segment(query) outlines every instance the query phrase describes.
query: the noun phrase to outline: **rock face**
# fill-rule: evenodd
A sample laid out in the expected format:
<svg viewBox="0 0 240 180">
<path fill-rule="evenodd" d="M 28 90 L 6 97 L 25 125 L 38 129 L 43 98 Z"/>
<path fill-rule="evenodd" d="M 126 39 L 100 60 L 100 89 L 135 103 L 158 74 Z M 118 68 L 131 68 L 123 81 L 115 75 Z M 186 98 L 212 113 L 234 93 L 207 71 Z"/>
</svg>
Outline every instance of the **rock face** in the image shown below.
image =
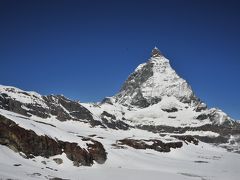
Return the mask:
<svg viewBox="0 0 240 180">
<path fill-rule="evenodd" d="M 142 108 L 144 108 L 156 103 L 160 102 L 163 96 L 174 96 L 182 102 L 189 103 L 200 104 L 200 100 L 195 96 L 190 86 L 184 79 L 180 78 L 177 74 L 172 68 L 169 63 L 169 60 L 164 57 L 160 51 L 156 47 L 152 51 L 151 57 L 148 62 L 139 65 L 135 70 L 128 78 L 123 85 L 119 93 L 115 96 L 116 102 L 129 106 L 136 106 Z"/>
<path fill-rule="evenodd" d="M 125 138 L 127 139 L 120 140 L 118 141 L 118 145 L 126 145 L 132 147 L 136 149 L 152 149 L 159 152 L 170 152 L 171 147 L 172 148 L 176 149 L 177 148 L 181 148 L 183 146 L 182 142 L 171 142 L 165 143 L 160 140 L 153 139 L 145 140 L 142 139 L 140 140 Z"/>
<path fill-rule="evenodd" d="M 117 120 L 116 116 L 109 113 L 105 111 L 103 111 L 103 113 L 101 115 L 102 122 L 109 128 L 116 129 L 127 130 L 131 127 L 129 125 L 122 121 L 118 120 Z"/>
<path fill-rule="evenodd" d="M 92 121 L 93 119 L 92 113 L 87 109 L 77 102 L 70 100 L 65 97 L 60 95 L 56 95 L 42 96 L 40 94 L 33 92 L 26 92 L 14 87 L 0 86 L 0 108 L 17 113 L 25 116 L 29 116 L 34 115 L 43 118 L 48 118 L 52 116 L 56 116 L 60 121 L 73 120 L 77 120 Z"/>
<path fill-rule="evenodd" d="M 72 143 L 53 139 L 47 136 L 38 136 L 35 132 L 31 130 L 27 130 L 19 126 L 14 122 L 0 115 L 0 144 L 5 145 L 17 152 L 23 152 L 27 158 L 32 158 L 35 156 L 40 156 L 48 158 L 49 157 L 60 154 L 65 153 L 69 159 L 73 161 L 74 165 L 77 166 L 83 165 L 88 166 L 92 165 L 95 161 L 101 164 L 105 162 L 107 158 L 107 154 L 103 146 L 100 142 L 91 139 L 87 139 L 92 143 L 87 144 L 88 148 L 86 149 L 82 148 L 76 143 Z"/>
</svg>

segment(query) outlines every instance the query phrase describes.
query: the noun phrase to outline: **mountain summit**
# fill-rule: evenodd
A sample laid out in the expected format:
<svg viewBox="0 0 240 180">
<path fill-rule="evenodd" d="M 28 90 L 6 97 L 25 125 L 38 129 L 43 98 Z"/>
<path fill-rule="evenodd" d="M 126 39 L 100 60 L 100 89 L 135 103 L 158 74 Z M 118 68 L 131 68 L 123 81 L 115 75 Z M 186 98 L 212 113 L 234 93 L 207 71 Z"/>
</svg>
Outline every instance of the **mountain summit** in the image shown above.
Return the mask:
<svg viewBox="0 0 240 180">
<path fill-rule="evenodd" d="M 150 59 L 145 63 L 139 65 L 135 70 L 128 78 L 123 85 L 119 93 L 115 97 L 117 102 L 126 105 L 141 107 L 141 108 L 148 107 L 149 105 L 158 103 L 162 98 L 164 96 L 174 96 L 182 102 L 187 103 L 199 104 L 200 100 L 196 97 L 191 88 L 189 84 L 183 79 L 179 76 L 171 66 L 168 59 L 163 56 L 159 49 L 156 46 L 152 51 Z"/>
<path fill-rule="evenodd" d="M 152 51 L 151 56 L 152 57 L 160 57 L 162 54 L 160 50 L 155 46 Z"/>
</svg>

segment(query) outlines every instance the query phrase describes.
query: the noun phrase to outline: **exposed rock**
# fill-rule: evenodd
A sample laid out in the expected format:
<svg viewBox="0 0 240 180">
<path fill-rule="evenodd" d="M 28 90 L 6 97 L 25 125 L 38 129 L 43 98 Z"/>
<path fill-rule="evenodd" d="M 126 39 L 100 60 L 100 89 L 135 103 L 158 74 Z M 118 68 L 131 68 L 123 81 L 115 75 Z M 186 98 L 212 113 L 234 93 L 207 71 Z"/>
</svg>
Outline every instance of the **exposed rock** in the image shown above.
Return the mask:
<svg viewBox="0 0 240 180">
<path fill-rule="evenodd" d="M 142 96 L 142 93 L 139 88 L 140 88 L 139 85 L 143 82 L 147 81 L 153 74 L 152 67 L 153 67 L 153 63 L 148 63 L 141 69 L 140 76 L 138 71 L 136 71 L 129 76 L 127 80 L 124 84 L 120 91 L 120 93 L 116 95 L 116 100 L 121 103 L 124 104 L 128 103 L 128 101 L 130 101 L 129 103 L 133 105 L 135 105 L 139 107 L 148 107 L 149 105 L 149 104 L 146 99 Z M 128 97 L 131 97 L 131 99 L 128 99 Z"/>
<path fill-rule="evenodd" d="M 236 122 L 235 123 L 231 125 L 227 124 L 218 125 L 212 124 L 208 124 L 198 127 L 178 127 L 164 126 L 162 125 L 158 126 L 146 125 L 141 126 L 137 126 L 138 128 L 150 131 L 156 133 L 172 133 L 179 134 L 179 136 L 184 136 L 180 134 L 182 134 L 186 132 L 187 131 L 209 131 L 214 132 L 219 134 L 220 135 L 215 137 L 201 136 L 191 136 L 203 142 L 210 143 L 214 143 L 218 144 L 223 143 L 227 143 L 230 139 L 231 136 L 238 135 L 240 134 L 240 124 Z M 237 139 L 233 140 L 236 141 Z"/>
<path fill-rule="evenodd" d="M 200 112 L 207 109 L 207 105 L 204 103 L 200 103 L 196 106 L 195 110 L 196 112 Z"/>
<path fill-rule="evenodd" d="M 176 133 L 181 134 L 186 132 L 187 131 L 211 131 L 217 133 L 219 133 L 219 135 L 226 136 L 240 134 L 240 125 L 239 123 L 235 123 L 230 126 L 227 124 L 218 125 L 212 124 L 207 124 L 202 126 L 194 127 L 188 127 L 190 126 L 184 127 L 176 127 L 161 125 L 156 126 L 150 125 L 140 125 L 136 127 L 144 130 L 147 130 L 151 132 L 158 133 Z"/>
<path fill-rule="evenodd" d="M 17 167 L 19 166 L 22 166 L 22 164 L 16 164 L 12 165 Z"/>
<path fill-rule="evenodd" d="M 168 116 L 168 118 L 175 119 L 177 117 L 175 116 Z"/>
<path fill-rule="evenodd" d="M 1 108 L 5 109 L 6 110 L 21 114 L 26 116 L 30 116 L 27 112 L 26 110 L 21 107 L 23 105 L 18 101 L 16 101 L 12 99 L 6 94 L 2 94 L 2 96 L 0 96 L 0 104 Z"/>
<path fill-rule="evenodd" d="M 41 161 L 42 164 L 46 165 L 47 164 L 46 161 Z"/>
<path fill-rule="evenodd" d="M 50 111 L 50 114 L 57 116 L 58 119 L 62 121 L 64 121 L 70 119 L 77 120 L 82 119 L 91 121 L 92 119 L 93 121 L 92 113 L 87 109 L 78 103 L 79 102 L 72 101 L 68 99 L 63 96 L 58 95 L 56 96 L 51 95 L 49 96 L 43 96 L 43 98 L 48 106 Z"/>
<path fill-rule="evenodd" d="M 194 161 L 194 163 L 208 163 L 208 161 Z"/>
<path fill-rule="evenodd" d="M 60 158 L 54 158 L 53 161 L 54 161 L 58 164 L 62 164 L 63 162 L 64 161 Z"/>
<path fill-rule="evenodd" d="M 102 102 L 102 104 L 107 103 L 111 105 L 113 105 L 114 101 L 111 97 L 106 97 L 102 100 L 101 104 Z"/>
<path fill-rule="evenodd" d="M 58 98 L 58 102 L 66 109 L 70 112 L 70 115 L 78 119 L 80 119 L 93 120 L 92 113 L 87 109 L 78 103 L 79 102 L 72 101 L 68 99 L 63 96 L 57 96 Z"/>
<path fill-rule="evenodd" d="M 107 128 L 102 124 L 103 123 L 98 120 L 93 120 L 95 119 L 89 121 L 89 122 L 92 127 L 99 126 L 102 128 Z"/>
<path fill-rule="evenodd" d="M 54 178 L 50 178 L 50 180 L 71 180 L 69 179 L 65 179 L 57 177 L 52 177 Z"/>
<path fill-rule="evenodd" d="M 107 154 L 103 146 L 100 142 L 93 140 L 91 140 L 92 143 L 87 144 L 88 146 L 88 150 L 91 155 L 92 155 L 94 161 L 95 161 L 100 164 L 102 164 L 106 161 L 107 157 Z"/>
<path fill-rule="evenodd" d="M 69 100 L 63 96 L 58 95 L 40 96 L 31 95 L 26 92 L 18 90 L 18 91 L 13 88 L 8 89 L 6 88 L 4 89 L 8 92 L 13 92 L 17 94 L 22 94 L 26 96 L 31 99 L 31 103 L 27 102 L 21 102 L 9 96 L 5 93 L 0 93 L 0 107 L 3 109 L 17 113 L 22 115 L 27 116 L 35 115 L 42 118 L 48 118 L 52 115 L 56 116 L 58 120 L 63 121 L 70 120 L 83 120 L 94 121 L 92 114 L 89 110 L 84 107 L 77 102 Z M 38 104 L 41 102 L 43 104 Z"/>
<path fill-rule="evenodd" d="M 109 128 L 116 129 L 128 130 L 130 126 L 122 121 L 118 120 L 116 120 L 116 116 L 113 115 L 105 111 L 103 111 L 103 113 L 101 115 L 102 122 Z"/>
<path fill-rule="evenodd" d="M 190 135 L 178 135 L 180 136 L 176 135 L 172 135 L 170 136 L 183 141 L 186 143 L 194 143 L 192 144 L 198 145 L 199 141 L 197 139 Z"/>
<path fill-rule="evenodd" d="M 198 139 L 203 142 L 208 143 L 220 144 L 221 143 L 227 143 L 229 139 L 228 137 L 221 136 L 213 137 L 203 136 L 199 136 L 195 135 L 194 137 Z"/>
<path fill-rule="evenodd" d="M 106 119 L 116 120 L 116 116 L 113 115 L 105 111 L 104 110 L 102 114 L 101 115 L 102 120 L 103 118 Z"/>
<path fill-rule="evenodd" d="M 156 151 L 163 152 L 170 152 L 170 148 L 181 148 L 183 144 L 181 143 L 183 142 L 171 142 L 165 143 L 160 140 L 151 139 L 149 140 L 139 140 L 131 139 L 125 138 L 127 139 L 119 140 L 117 144 L 120 145 L 126 145 L 132 147 L 136 149 L 152 149 Z"/>
<path fill-rule="evenodd" d="M 90 139 L 91 143 L 87 144 L 88 148 L 86 149 L 81 148 L 77 143 L 71 143 L 53 139 L 47 136 L 41 136 L 37 135 L 34 131 L 25 129 L 19 126 L 14 122 L 0 115 L 0 144 L 7 146 L 13 150 L 17 152 L 23 152 L 27 158 L 32 158 L 35 156 L 40 156 L 48 158 L 48 157 L 60 154 L 65 153 L 69 159 L 73 161 L 76 166 L 83 165 L 88 166 L 92 165 L 94 160 L 99 163 L 103 163 L 107 160 L 106 152 L 103 146 L 100 142 Z"/>
<path fill-rule="evenodd" d="M 161 109 L 164 111 L 169 113 L 173 112 L 177 112 L 179 110 L 175 107 L 171 107 L 173 108 L 165 109 Z"/>
<path fill-rule="evenodd" d="M 200 114 L 200 115 L 196 117 L 196 119 L 203 120 L 207 119 L 208 117 L 208 115 L 204 114 Z"/>
<path fill-rule="evenodd" d="M 77 143 L 64 142 L 60 141 L 60 146 L 64 149 L 64 153 L 65 153 L 68 159 L 72 160 L 74 165 L 77 166 L 83 165 L 84 166 L 89 166 L 93 164 L 93 158 L 91 154 L 85 149 L 83 149 L 80 147 L 79 147 Z"/>
<path fill-rule="evenodd" d="M 63 152 L 62 151 L 59 145 L 56 141 L 52 139 L 47 136 L 38 136 L 34 131 L 30 130 L 25 130 L 25 129 L 18 126 L 17 124 L 10 120 L 0 115 L 0 144 L 5 145 L 18 152 L 23 152 L 28 157 L 26 158 L 31 158 L 34 156 L 38 156 L 49 157 L 57 154 L 61 154 Z"/>
</svg>

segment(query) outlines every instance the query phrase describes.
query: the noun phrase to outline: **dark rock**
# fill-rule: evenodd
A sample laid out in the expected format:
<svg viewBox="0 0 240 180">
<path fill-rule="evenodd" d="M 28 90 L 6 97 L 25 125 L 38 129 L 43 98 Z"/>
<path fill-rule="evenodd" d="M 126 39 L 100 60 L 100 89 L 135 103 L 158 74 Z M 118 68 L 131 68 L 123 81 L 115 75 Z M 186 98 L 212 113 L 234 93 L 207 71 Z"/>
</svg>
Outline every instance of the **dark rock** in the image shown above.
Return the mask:
<svg viewBox="0 0 240 180">
<path fill-rule="evenodd" d="M 206 161 L 194 161 L 194 163 L 209 163 Z"/>
<path fill-rule="evenodd" d="M 46 165 L 47 164 L 46 161 L 41 161 L 42 164 Z"/>
<path fill-rule="evenodd" d="M 53 177 L 55 178 L 51 178 L 48 180 L 71 180 L 69 179 L 65 179 L 57 177 Z"/>
<path fill-rule="evenodd" d="M 196 112 L 200 112 L 207 109 L 207 105 L 201 102 L 200 102 L 195 109 Z"/>
<path fill-rule="evenodd" d="M 72 101 L 68 99 L 63 96 L 56 96 L 58 97 L 58 101 L 63 107 L 69 111 L 71 116 L 73 116 L 78 119 L 84 119 L 91 120 L 93 119 L 92 114 L 89 110 L 84 107 L 77 102 Z"/>
<path fill-rule="evenodd" d="M 12 166 L 22 166 L 22 164 L 15 164 Z"/>
<path fill-rule="evenodd" d="M 102 120 L 103 118 L 107 119 L 105 118 L 110 118 L 112 120 L 116 120 L 116 116 L 113 115 L 105 111 L 104 110 L 102 114 L 101 115 Z"/>
<path fill-rule="evenodd" d="M 56 96 L 51 95 L 49 96 L 43 96 L 43 98 L 48 106 L 49 108 L 50 114 L 57 116 L 57 120 L 58 119 L 61 121 L 65 121 L 70 119 L 75 120 L 83 119 L 85 120 L 89 120 L 89 121 L 93 120 L 92 113 L 87 109 L 78 103 L 79 102 L 72 101 L 68 99 L 63 96 L 58 95 Z M 65 109 L 66 109 L 69 112 L 66 112 Z"/>
<path fill-rule="evenodd" d="M 73 143 L 56 140 L 51 138 L 47 136 L 38 136 L 35 132 L 31 130 L 27 130 L 19 126 L 14 122 L 8 119 L 1 115 L 0 116 L 0 144 L 7 146 L 13 150 L 17 152 L 23 152 L 27 158 L 32 158 L 35 156 L 40 156 L 48 158 L 55 155 L 61 154 L 64 152 L 70 160 L 72 160 L 76 166 L 83 165 L 88 166 L 92 165 L 94 160 L 99 163 L 103 163 L 107 160 L 106 152 L 103 146 L 100 142 L 90 139 L 91 143 L 87 144 L 88 148 L 86 149 L 79 147 L 77 143 Z"/>
<path fill-rule="evenodd" d="M 105 125 L 109 128 L 116 129 L 128 130 L 130 126 L 122 121 L 118 120 L 116 120 L 116 116 L 109 113 L 105 111 L 103 111 L 102 115 L 101 113 L 101 118 L 104 125 Z"/>
<path fill-rule="evenodd" d="M 47 166 L 46 168 L 51 170 L 54 171 L 58 171 L 58 170 Z"/>
<path fill-rule="evenodd" d="M 64 161 L 60 158 L 54 158 L 53 161 L 54 161 L 58 164 L 62 164 L 63 162 Z"/>
<path fill-rule="evenodd" d="M 25 105 L 29 110 L 28 109 L 28 114 L 36 115 L 37 116 L 42 118 L 46 118 L 50 117 L 49 112 L 49 110 L 45 108 L 40 106 L 41 105 L 35 104 L 25 104 Z"/>
<path fill-rule="evenodd" d="M 101 103 L 103 104 L 106 103 L 112 105 L 113 105 L 112 99 L 109 97 L 105 97 L 102 101 Z"/>
<path fill-rule="evenodd" d="M 92 156 L 94 161 L 95 161 L 100 164 L 102 164 L 106 161 L 107 157 L 107 154 L 103 146 L 100 142 L 93 140 L 91 140 L 92 143 L 91 144 L 87 144 L 88 146 L 88 150 L 89 152 Z"/>
<path fill-rule="evenodd" d="M 198 115 L 196 119 L 203 120 L 207 119 L 208 117 L 208 115 L 204 114 L 200 114 L 199 117 Z"/>
<path fill-rule="evenodd" d="M 79 102 L 72 101 L 62 96 L 57 95 L 57 96 L 52 95 L 48 96 L 42 96 L 41 98 L 34 96 L 36 95 L 31 96 L 26 92 L 13 92 L 23 94 L 29 96 L 29 98 L 36 98 L 37 100 L 46 104 L 46 106 L 42 106 L 42 105 L 35 103 L 36 100 L 33 99 L 33 103 L 26 103 L 20 102 L 16 100 L 4 93 L 0 94 L 0 107 L 3 109 L 17 113 L 22 115 L 27 116 L 35 115 L 42 118 L 48 118 L 52 115 L 56 116 L 58 120 L 63 121 L 70 120 L 84 120 L 93 121 L 93 117 L 91 112 L 87 109 L 78 103 Z M 14 89 L 10 89 L 7 91 L 14 91 Z"/>
<path fill-rule="evenodd" d="M 137 128 L 150 131 L 150 132 L 159 133 L 177 133 L 181 134 L 186 132 L 187 131 L 210 131 L 218 133 L 222 136 L 224 136 L 235 135 L 240 134 L 240 125 L 239 123 L 235 123 L 231 125 L 232 126 L 225 124 L 219 125 L 211 124 L 207 124 L 202 126 L 196 127 L 188 127 L 190 126 L 184 127 L 176 127 L 161 125 L 156 126 L 150 125 L 138 125 Z"/>
<path fill-rule="evenodd" d="M 102 124 L 103 123 L 97 120 L 93 120 L 95 119 L 89 121 L 89 122 L 92 127 L 99 126 L 103 127 L 101 128 L 107 128 Z"/>
<path fill-rule="evenodd" d="M 118 141 L 118 145 L 126 145 L 132 147 L 136 149 L 152 149 L 159 152 L 170 152 L 170 149 L 173 148 L 181 148 L 183 144 L 181 143 L 183 142 L 173 142 L 165 143 L 160 140 L 151 139 L 149 140 L 139 140 L 131 139 L 125 138 L 127 139 L 120 140 Z M 149 142 L 153 144 L 149 145 Z"/>
<path fill-rule="evenodd" d="M 195 136 L 197 135 L 193 136 L 203 142 L 208 143 L 220 144 L 221 143 L 228 143 L 229 138 L 221 136 L 214 137 L 202 136 Z"/>
<path fill-rule="evenodd" d="M 127 100 L 130 100 L 130 104 L 142 108 L 147 107 L 151 104 L 143 97 L 141 90 L 140 92 L 140 87 L 141 83 L 146 81 L 151 77 L 153 76 L 153 70 L 152 72 L 153 63 L 147 63 L 140 71 L 134 72 L 130 75 L 122 87 L 120 91 L 121 92 L 116 95 L 116 101 L 124 105 Z M 131 97 L 131 99 L 128 99 L 128 97 Z"/>
<path fill-rule="evenodd" d="M 171 107 L 173 108 L 165 109 L 161 109 L 164 111 L 169 113 L 176 112 L 179 110 L 175 107 Z"/>
<path fill-rule="evenodd" d="M 158 48 L 157 47 L 153 48 L 153 49 L 151 53 L 151 57 L 158 57 L 162 56 L 162 54 Z"/>
<path fill-rule="evenodd" d="M 62 146 L 63 148 L 65 153 L 68 159 L 72 160 L 75 166 L 79 166 L 81 165 L 85 166 L 89 166 L 93 164 L 93 159 L 91 155 L 90 155 L 86 149 L 81 149 L 83 148 L 79 147 L 77 143 L 64 142 L 60 141 L 61 148 Z"/>
<path fill-rule="evenodd" d="M 198 145 L 199 141 L 197 139 L 190 135 L 172 135 L 170 136 L 183 141 L 186 143 L 192 143 L 196 145 Z"/>
</svg>

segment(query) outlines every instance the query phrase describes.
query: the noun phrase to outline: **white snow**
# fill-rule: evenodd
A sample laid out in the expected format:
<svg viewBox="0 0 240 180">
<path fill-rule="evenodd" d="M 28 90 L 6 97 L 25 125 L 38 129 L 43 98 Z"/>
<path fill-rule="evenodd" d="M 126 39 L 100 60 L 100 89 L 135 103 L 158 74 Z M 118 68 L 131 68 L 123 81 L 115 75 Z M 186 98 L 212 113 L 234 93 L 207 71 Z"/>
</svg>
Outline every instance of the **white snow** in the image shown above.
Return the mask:
<svg viewBox="0 0 240 180">
<path fill-rule="evenodd" d="M 163 125 L 177 127 L 185 127 L 190 126 L 195 127 L 200 126 L 211 123 L 209 119 L 199 121 L 201 120 L 196 119 L 197 116 L 205 112 L 198 112 L 194 111 L 194 107 L 189 106 L 188 104 L 184 104 L 174 97 L 163 96 L 161 101 L 158 103 L 143 109 L 137 108 L 128 109 L 128 108 L 118 103 L 114 103 L 113 105 L 107 103 L 95 105 L 94 104 L 82 103 L 80 104 L 88 109 L 93 113 L 95 117 L 100 119 L 100 116 L 103 111 L 107 111 L 107 112 L 116 116 L 120 121 L 123 117 L 126 119 L 125 122 L 134 125 Z M 174 107 L 179 111 L 170 113 L 164 111 L 161 109 L 170 109 Z M 177 118 L 171 118 L 171 116 L 175 117 Z"/>
<path fill-rule="evenodd" d="M 125 146 L 125 149 L 118 149 L 111 145 L 117 142 L 116 141 L 124 138 L 143 139 L 159 139 L 163 141 L 173 141 L 169 136 L 161 137 L 157 134 L 137 129 L 131 129 L 127 131 L 108 129 L 103 129 L 98 127 L 92 128 L 86 123 L 74 121 L 69 121 L 61 122 L 53 118 L 43 119 L 36 117 L 27 118 L 4 110 L 0 110 L 0 114 L 7 117 L 26 129 L 31 129 L 41 136 L 43 134 L 63 140 L 74 141 L 79 143 L 80 141 L 77 135 L 83 136 L 96 135 L 93 139 L 100 141 L 104 146 L 108 154 L 108 158 L 104 165 L 95 164 L 91 167 L 75 167 L 65 154 L 55 156 L 48 159 L 41 157 L 36 157 L 33 159 L 25 159 L 16 153 L 4 146 L 0 145 L 0 178 L 5 179 L 9 178 L 16 179 L 42 179 L 55 177 L 59 177 L 69 179 L 81 179 L 79 180 L 92 179 L 107 180 L 114 179 L 119 180 L 126 179 L 151 180 L 159 178 L 173 180 L 177 179 L 180 180 L 190 179 L 194 180 L 198 179 L 221 180 L 237 180 L 240 174 L 238 168 L 240 165 L 240 155 L 228 152 L 225 149 L 199 142 L 201 143 L 197 146 L 192 144 L 186 145 L 185 142 L 181 149 L 172 149 L 170 153 L 162 153 L 151 150 L 138 150 Z M 58 165 L 52 159 L 57 157 L 63 159 L 63 164 Z M 217 135 L 211 132 L 197 132 L 195 133 L 206 135 Z M 36 122 L 40 121 L 54 125 L 55 127 Z M 194 135 L 194 132 L 186 132 L 186 134 Z M 14 164 L 22 164 L 19 166 L 14 166 Z M 80 143 L 80 147 L 85 145 Z M 46 161 L 46 165 L 41 162 Z"/>
<path fill-rule="evenodd" d="M 192 93 L 192 91 L 190 87 L 184 79 L 180 78 L 177 74 L 171 67 L 169 63 L 169 60 L 164 57 L 165 56 L 161 56 L 159 57 L 155 57 L 150 59 L 150 62 L 154 63 L 153 68 L 153 76 L 150 78 L 143 84 L 141 89 L 143 93 L 144 97 L 148 98 L 149 97 L 157 97 L 161 96 L 166 95 L 174 96 L 178 98 L 181 97 L 189 97 Z"/>
<path fill-rule="evenodd" d="M 101 180 L 133 180 L 153 180 L 157 179 L 176 180 L 238 180 L 240 175 L 240 155 L 228 152 L 224 149 L 219 147 L 200 142 L 199 145 L 187 144 L 183 143 L 183 147 L 179 149 L 173 149 L 168 153 L 162 153 L 147 149 L 145 150 L 139 150 L 126 146 L 122 149 L 112 145 L 119 140 L 126 138 L 141 140 L 153 139 L 157 139 L 165 142 L 180 141 L 170 136 L 175 134 L 165 133 L 163 137 L 160 134 L 133 128 L 125 131 L 96 127 L 92 128 L 87 122 L 69 120 L 62 122 L 58 120 L 53 116 L 45 119 L 35 116 L 27 117 L 8 111 L 0 109 L 0 114 L 10 119 L 23 128 L 32 130 L 38 135 L 45 135 L 62 141 L 75 142 L 82 148 L 86 148 L 89 141 L 82 141 L 81 136 L 86 137 L 90 136 L 94 139 L 102 143 L 107 152 L 107 160 L 104 165 L 95 164 L 91 167 L 75 167 L 72 162 L 68 159 L 64 153 L 50 158 L 36 157 L 33 159 L 25 159 L 18 153 L 16 153 L 5 146 L 0 145 L 0 179 L 48 179 L 56 177 L 68 179 L 73 179 L 84 180 L 88 179 L 92 180 L 96 179 Z M 198 112 L 195 111 L 196 107 L 194 104 L 186 104 L 179 101 L 181 97 L 190 98 L 193 94 L 192 90 L 185 80 L 178 76 L 176 72 L 170 67 L 169 60 L 162 56 L 153 57 L 146 63 L 140 64 L 135 70 L 138 74 L 147 63 L 153 63 L 153 76 L 148 79 L 139 86 L 140 90 L 144 98 L 160 97 L 161 101 L 146 108 L 128 107 L 121 104 L 123 98 L 128 104 L 137 93 L 135 91 L 131 96 L 125 92 L 119 92 L 123 95 L 122 99 L 116 102 L 116 96 L 108 97 L 108 103 L 80 103 L 92 113 L 95 120 L 101 121 L 101 114 L 105 111 L 115 116 L 117 120 L 121 120 L 132 126 L 141 125 L 162 125 L 176 127 L 198 127 L 203 125 L 212 123 L 221 124 L 231 120 L 227 114 L 218 109 L 209 109 Z M 35 92 L 29 92 L 13 87 L 0 85 L 0 96 L 7 95 L 11 98 L 23 103 L 22 108 L 28 111 L 27 104 L 37 104 L 44 108 L 48 108 L 41 95 Z M 193 135 L 214 137 L 218 137 L 220 134 L 210 131 L 187 131 L 181 135 Z M 195 119 L 201 114 L 214 115 L 214 122 L 210 121 L 209 118 L 202 120 Z M 229 145 L 239 139 L 239 136 L 232 136 L 229 142 Z M 59 165 L 52 160 L 55 158 L 61 158 L 64 162 Z M 166 112 L 166 109 L 177 108 L 177 112 Z M 71 113 L 63 107 L 61 108 L 67 113 Z"/>
<path fill-rule="evenodd" d="M 42 98 L 43 97 L 39 94 L 35 92 L 31 91 L 24 91 L 20 89 L 15 87 L 7 86 L 0 85 L 0 94 L 6 94 L 13 99 L 17 101 L 21 102 L 25 104 L 37 104 L 42 107 L 45 108 L 47 108 L 47 106 Z"/>
</svg>

